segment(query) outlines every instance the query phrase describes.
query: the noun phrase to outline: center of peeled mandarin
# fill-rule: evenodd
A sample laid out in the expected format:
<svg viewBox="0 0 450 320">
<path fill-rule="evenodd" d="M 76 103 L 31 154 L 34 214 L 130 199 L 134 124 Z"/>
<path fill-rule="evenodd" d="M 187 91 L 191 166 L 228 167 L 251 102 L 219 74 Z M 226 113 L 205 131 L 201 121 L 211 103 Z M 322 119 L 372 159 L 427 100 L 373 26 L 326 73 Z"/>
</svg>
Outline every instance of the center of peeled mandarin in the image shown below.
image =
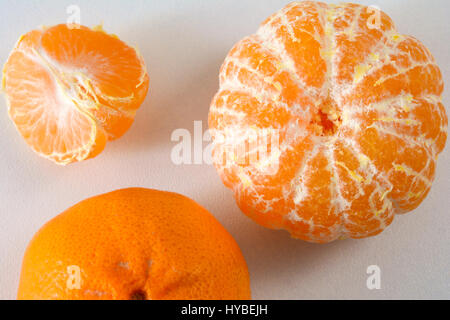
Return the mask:
<svg viewBox="0 0 450 320">
<path fill-rule="evenodd" d="M 313 115 L 311 121 L 311 125 L 315 134 L 318 136 L 326 137 L 327 136 L 333 136 L 337 131 L 342 121 L 341 118 L 341 114 L 334 100 L 329 97 L 320 103 L 317 107 L 316 111 Z"/>
</svg>

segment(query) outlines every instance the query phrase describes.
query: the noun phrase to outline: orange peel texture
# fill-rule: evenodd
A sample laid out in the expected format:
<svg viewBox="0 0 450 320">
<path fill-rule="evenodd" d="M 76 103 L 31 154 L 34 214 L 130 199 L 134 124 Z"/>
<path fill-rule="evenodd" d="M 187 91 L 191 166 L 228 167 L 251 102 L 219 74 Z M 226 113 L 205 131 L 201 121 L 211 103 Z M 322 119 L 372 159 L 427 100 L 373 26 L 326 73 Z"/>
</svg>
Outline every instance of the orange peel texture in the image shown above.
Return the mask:
<svg viewBox="0 0 450 320">
<path fill-rule="evenodd" d="M 24 257 L 18 292 L 18 299 L 57 300 L 112 300 L 231 299 L 250 299 L 250 282 L 246 263 L 237 244 L 232 237 L 216 219 L 205 209 L 192 200 L 179 194 L 139 188 L 133 188 L 116 191 L 84 200 L 53 219 L 40 229 L 29 244 Z"/>
</svg>

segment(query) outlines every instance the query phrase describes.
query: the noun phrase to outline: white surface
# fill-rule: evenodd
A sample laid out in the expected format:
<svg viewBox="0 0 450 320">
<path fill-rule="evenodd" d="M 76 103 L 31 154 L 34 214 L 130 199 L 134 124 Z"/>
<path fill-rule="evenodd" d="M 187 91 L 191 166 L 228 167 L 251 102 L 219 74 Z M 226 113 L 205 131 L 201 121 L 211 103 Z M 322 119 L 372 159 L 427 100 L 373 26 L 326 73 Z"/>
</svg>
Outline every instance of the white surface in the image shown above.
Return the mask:
<svg viewBox="0 0 450 320">
<path fill-rule="evenodd" d="M 328 245 L 315 245 L 290 239 L 286 232 L 267 230 L 257 225 L 240 213 L 230 191 L 223 186 L 213 167 L 206 165 L 191 165 L 177 166 L 171 163 L 170 152 L 175 143 L 170 140 L 171 132 L 179 127 L 193 131 L 193 120 L 203 120 L 205 130 L 210 100 L 218 88 L 218 70 L 228 51 L 237 40 L 253 32 L 265 18 L 289 2 L 280 0 L 172 1 L 141 0 L 124 1 L 26 1 L 0 0 L 0 61 L 3 65 L 18 36 L 40 25 L 50 25 L 67 21 L 66 7 L 72 3 L 80 6 L 82 23 L 91 26 L 103 21 L 106 30 L 139 47 L 147 63 L 151 79 L 150 92 L 131 129 L 122 139 L 108 144 L 105 151 L 95 159 L 61 168 L 35 155 L 18 134 L 8 117 L 3 97 L 0 105 L 0 299 L 15 299 L 23 252 L 32 236 L 44 223 L 72 205 L 88 197 L 120 188 L 138 186 L 174 191 L 191 197 L 211 211 L 237 240 L 247 261 L 251 276 L 253 298 L 260 299 L 369 298 L 450 298 L 450 199 L 450 147 L 439 158 L 435 183 L 428 197 L 418 209 L 408 215 L 397 217 L 391 227 L 375 238 L 339 241 Z M 414 35 L 428 46 L 440 65 L 447 88 L 443 97 L 448 113 L 450 102 L 450 2 L 446 0 L 371 0 L 363 3 L 377 5 L 392 17 L 401 33 Z M 381 267 L 381 290 L 368 290 L 366 286 L 366 268 L 373 263 Z"/>
</svg>

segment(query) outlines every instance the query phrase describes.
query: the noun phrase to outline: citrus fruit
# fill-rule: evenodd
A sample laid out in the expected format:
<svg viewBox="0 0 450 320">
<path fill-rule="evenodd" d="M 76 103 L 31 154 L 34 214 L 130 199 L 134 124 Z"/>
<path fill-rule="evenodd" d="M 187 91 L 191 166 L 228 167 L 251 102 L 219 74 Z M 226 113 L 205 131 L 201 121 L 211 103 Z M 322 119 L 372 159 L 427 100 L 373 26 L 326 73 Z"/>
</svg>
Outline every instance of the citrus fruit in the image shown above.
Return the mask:
<svg viewBox="0 0 450 320">
<path fill-rule="evenodd" d="M 441 97 L 443 86 L 441 72 L 429 50 L 415 38 L 400 34 L 389 17 L 382 11 L 356 4 L 329 5 L 321 2 L 306 1 L 291 3 L 267 19 L 254 34 L 237 43 L 226 58 L 220 73 L 220 88 L 210 107 L 209 124 L 214 143 L 213 152 L 214 163 L 225 185 L 233 190 L 241 210 L 264 227 L 288 230 L 294 238 L 322 243 L 344 238 L 362 238 L 378 234 L 392 222 L 395 215 L 413 210 L 423 201 L 430 189 L 435 175 L 436 161 L 446 142 L 448 121 Z M 271 149 L 264 155 L 263 148 Z"/>
<path fill-rule="evenodd" d="M 68 26 L 63 24 L 32 31 L 21 36 L 3 68 L 3 89 L 5 93 L 10 117 L 29 146 L 40 155 L 62 165 L 95 157 L 103 150 L 107 141 L 118 138 L 124 134 L 132 124 L 137 110 L 145 98 L 149 84 L 149 79 L 143 59 L 136 50 L 123 42 L 113 35 L 109 35 L 99 27 L 92 29 L 82 26 Z"/>
<path fill-rule="evenodd" d="M 245 261 L 238 246 L 232 237 L 210 213 L 192 200 L 179 194 L 138 188 L 117 191 L 87 199 L 72 207 L 43 226 L 33 238 L 25 253 L 18 292 L 18 299 L 47 299 L 82 300 L 108 299 L 121 300 L 144 299 L 250 299 L 249 276 Z"/>
</svg>

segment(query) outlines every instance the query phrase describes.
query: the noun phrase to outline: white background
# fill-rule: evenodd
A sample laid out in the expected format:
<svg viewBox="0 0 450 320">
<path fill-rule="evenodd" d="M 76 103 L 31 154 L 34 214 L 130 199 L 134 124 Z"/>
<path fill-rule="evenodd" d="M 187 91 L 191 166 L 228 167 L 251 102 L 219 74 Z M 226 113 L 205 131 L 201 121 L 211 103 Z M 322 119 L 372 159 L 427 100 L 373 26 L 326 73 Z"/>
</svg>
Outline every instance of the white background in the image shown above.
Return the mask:
<svg viewBox="0 0 450 320">
<path fill-rule="evenodd" d="M 253 297 L 257 299 L 306 299 L 339 298 L 345 299 L 412 298 L 450 298 L 450 213 L 450 147 L 446 148 L 439 160 L 434 185 L 428 197 L 418 209 L 405 216 L 397 217 L 391 227 L 375 238 L 339 241 L 326 245 L 316 245 L 290 239 L 286 232 L 264 229 L 246 218 L 237 207 L 230 191 L 223 186 L 213 167 L 206 165 L 173 165 L 169 155 L 175 143 L 170 140 L 173 130 L 183 127 L 193 132 L 193 120 L 202 120 L 205 129 L 210 100 L 218 88 L 218 70 L 229 49 L 241 38 L 256 31 L 259 24 L 272 13 L 284 6 L 288 1 L 237 0 L 169 1 L 156 0 L 110 1 L 24 1 L 0 0 L 0 63 L 4 63 L 19 36 L 40 25 L 50 25 L 67 21 L 66 7 L 72 3 L 80 6 L 82 23 L 91 26 L 104 22 L 105 30 L 116 34 L 129 43 L 139 47 L 147 63 L 151 79 L 149 95 L 137 115 L 135 124 L 123 138 L 107 145 L 106 149 L 98 158 L 65 167 L 60 167 L 35 155 L 18 134 L 8 117 L 5 102 L 0 101 L 0 299 L 15 299 L 23 253 L 33 234 L 47 221 L 74 204 L 88 197 L 121 188 L 139 186 L 179 192 L 194 199 L 212 212 L 237 240 L 247 261 L 251 276 Z M 424 42 L 435 56 L 441 68 L 447 88 L 450 84 L 450 2 L 446 0 L 371 0 L 362 3 L 377 5 L 392 17 L 401 33 L 413 35 Z M 381 267 L 382 290 L 368 290 L 366 286 L 366 268 L 373 263 Z M 450 98 L 448 88 L 443 99 L 449 113 Z"/>
</svg>

